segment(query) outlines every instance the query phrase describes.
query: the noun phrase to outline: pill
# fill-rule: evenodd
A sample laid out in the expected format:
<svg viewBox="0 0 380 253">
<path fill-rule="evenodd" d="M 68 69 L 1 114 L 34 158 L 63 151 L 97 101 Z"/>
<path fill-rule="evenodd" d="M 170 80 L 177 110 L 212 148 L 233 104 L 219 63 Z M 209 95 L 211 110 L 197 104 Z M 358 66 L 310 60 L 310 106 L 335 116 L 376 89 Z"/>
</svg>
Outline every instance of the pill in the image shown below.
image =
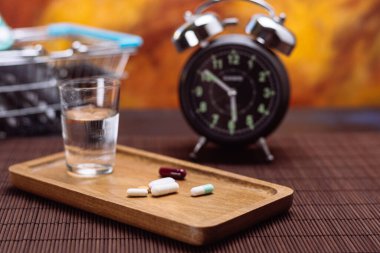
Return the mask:
<svg viewBox="0 0 380 253">
<path fill-rule="evenodd" d="M 184 179 L 186 175 L 186 171 L 185 169 L 173 168 L 161 167 L 159 170 L 159 174 L 163 177 L 171 177 L 175 179 Z"/>
<path fill-rule="evenodd" d="M 191 190 L 191 196 L 199 196 L 212 193 L 214 189 L 214 186 L 211 184 L 206 184 L 201 186 L 193 187 Z"/>
<path fill-rule="evenodd" d="M 151 192 L 153 196 L 160 196 L 168 194 L 177 192 L 179 188 L 179 187 L 178 183 L 174 182 L 169 182 L 171 183 L 159 184 L 153 185 L 152 189 L 151 187 Z"/>
<path fill-rule="evenodd" d="M 130 188 L 128 189 L 127 190 L 127 196 L 130 197 L 146 197 L 148 195 L 148 191 L 147 189 L 137 188 Z"/>
<path fill-rule="evenodd" d="M 166 177 L 164 178 L 163 178 L 151 181 L 149 184 L 149 188 L 151 188 L 155 185 L 157 185 L 169 183 L 175 182 L 176 181 L 172 178 L 170 177 Z"/>
</svg>

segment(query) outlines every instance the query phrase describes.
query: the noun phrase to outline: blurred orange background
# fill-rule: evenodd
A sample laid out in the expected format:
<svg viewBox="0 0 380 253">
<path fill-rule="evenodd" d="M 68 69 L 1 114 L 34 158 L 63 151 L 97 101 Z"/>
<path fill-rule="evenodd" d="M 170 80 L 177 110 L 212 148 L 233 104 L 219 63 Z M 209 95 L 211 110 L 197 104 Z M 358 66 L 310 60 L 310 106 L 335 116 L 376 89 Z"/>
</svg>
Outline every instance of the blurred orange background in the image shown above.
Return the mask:
<svg viewBox="0 0 380 253">
<path fill-rule="evenodd" d="M 322 0 L 318 1 L 308 0 L 297 0 L 269 2 L 278 12 L 285 12 L 288 17 L 286 24 L 297 36 L 298 42 L 297 48 L 289 58 L 281 57 L 286 64 L 292 84 L 292 106 L 335 107 L 380 106 L 380 0 L 359 1 L 355 0 Z M 203 1 L 187 0 L 58 0 L 27 0 L 15 1 L 1 0 L 0 5 L 0 13 L 11 27 L 26 27 L 66 21 L 137 34 L 143 37 L 145 44 L 127 66 L 129 76 L 122 89 L 122 106 L 129 108 L 178 108 L 178 97 L 177 93 L 179 76 L 182 66 L 193 50 L 178 55 L 171 43 L 171 37 L 176 28 L 183 23 L 183 15 L 186 10 L 193 10 Z M 218 5 L 213 10 L 225 17 L 236 16 L 241 19 L 241 25 L 230 32 L 242 32 L 251 14 L 264 11 L 245 2 L 229 1 Z"/>
</svg>

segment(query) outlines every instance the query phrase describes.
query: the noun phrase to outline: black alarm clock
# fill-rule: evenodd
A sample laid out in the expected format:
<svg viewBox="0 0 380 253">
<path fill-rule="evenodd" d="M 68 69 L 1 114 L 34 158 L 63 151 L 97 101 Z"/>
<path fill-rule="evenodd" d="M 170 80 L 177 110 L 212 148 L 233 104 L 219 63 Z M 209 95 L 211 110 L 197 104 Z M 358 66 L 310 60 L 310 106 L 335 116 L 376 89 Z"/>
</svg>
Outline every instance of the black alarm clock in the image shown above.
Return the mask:
<svg viewBox="0 0 380 253">
<path fill-rule="evenodd" d="M 176 30 L 173 36 L 173 42 L 179 52 L 198 46 L 199 48 L 189 59 L 183 69 L 180 80 L 179 95 L 182 112 L 190 126 L 201 136 L 191 155 L 194 159 L 201 148 L 209 140 L 222 146 L 230 147 L 243 146 L 258 142 L 263 149 L 269 161 L 274 159 L 270 151 L 264 139 L 278 127 L 285 115 L 289 104 L 290 88 L 287 73 L 279 58 L 274 54 L 273 49 L 289 56 L 296 44 L 295 36 L 284 26 L 285 15 L 276 16 L 272 7 L 264 1 L 254 0 L 245 0 L 262 7 L 268 11 L 269 15 L 258 14 L 253 16 L 246 27 L 246 34 L 221 34 L 226 26 L 238 24 L 238 19 L 234 18 L 221 19 L 217 14 L 204 11 L 212 5 L 227 0 L 211 0 L 198 7 L 194 14 L 186 12 L 185 17 L 186 23 Z"/>
</svg>

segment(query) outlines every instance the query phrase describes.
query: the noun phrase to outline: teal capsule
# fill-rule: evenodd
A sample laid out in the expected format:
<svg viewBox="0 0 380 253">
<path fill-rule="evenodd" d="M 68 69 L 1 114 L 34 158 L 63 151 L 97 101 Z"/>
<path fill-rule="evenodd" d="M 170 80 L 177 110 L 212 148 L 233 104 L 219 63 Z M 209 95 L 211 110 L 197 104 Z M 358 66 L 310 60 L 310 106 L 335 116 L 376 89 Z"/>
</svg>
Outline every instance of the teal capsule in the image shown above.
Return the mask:
<svg viewBox="0 0 380 253">
<path fill-rule="evenodd" d="M 201 186 L 193 187 L 191 190 L 191 196 L 199 196 L 203 195 L 210 194 L 213 192 L 214 188 L 215 187 L 211 184 L 206 184 Z"/>
</svg>

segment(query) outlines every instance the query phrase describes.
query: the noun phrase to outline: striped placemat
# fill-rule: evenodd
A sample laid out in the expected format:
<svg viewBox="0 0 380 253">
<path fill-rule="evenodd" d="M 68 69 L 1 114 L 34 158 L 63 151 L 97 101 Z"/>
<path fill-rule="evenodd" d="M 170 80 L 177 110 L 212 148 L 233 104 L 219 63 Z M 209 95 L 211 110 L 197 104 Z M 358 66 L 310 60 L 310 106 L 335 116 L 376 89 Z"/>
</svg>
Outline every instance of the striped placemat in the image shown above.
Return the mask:
<svg viewBox="0 0 380 253">
<path fill-rule="evenodd" d="M 380 252 L 380 134 L 360 132 L 346 133 L 326 133 L 283 135 L 273 137 L 269 142 L 276 159 L 272 164 L 265 163 L 261 150 L 253 148 L 238 151 L 222 150 L 211 145 L 200 155 L 200 162 L 237 173 L 285 185 L 295 189 L 294 203 L 289 213 L 279 216 L 213 245 L 202 247 L 194 247 L 129 226 L 23 192 L 11 186 L 7 169 L 12 164 L 46 155 L 62 150 L 62 142 L 60 137 L 51 137 L 1 140 L 0 148 L 0 252 L 234 252 L 238 253 L 245 252 Z M 195 140 L 187 137 L 152 137 L 120 136 L 119 144 L 128 145 L 180 158 L 186 158 Z"/>
</svg>

